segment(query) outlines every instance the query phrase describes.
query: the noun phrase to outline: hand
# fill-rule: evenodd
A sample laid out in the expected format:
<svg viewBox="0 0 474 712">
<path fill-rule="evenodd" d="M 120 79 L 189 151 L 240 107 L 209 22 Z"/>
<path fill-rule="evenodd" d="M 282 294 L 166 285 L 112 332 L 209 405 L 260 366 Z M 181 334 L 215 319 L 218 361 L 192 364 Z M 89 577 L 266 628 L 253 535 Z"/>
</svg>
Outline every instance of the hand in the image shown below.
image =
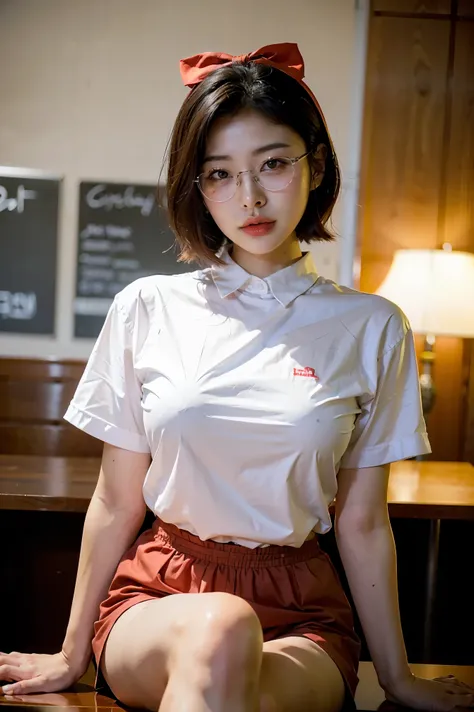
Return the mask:
<svg viewBox="0 0 474 712">
<path fill-rule="evenodd" d="M 9 654 L 0 653 L 0 679 L 13 683 L 0 687 L 0 693 L 10 696 L 23 694 L 52 692 L 66 689 L 80 678 L 84 674 L 85 669 L 72 666 L 66 655 L 62 652 L 53 655 L 41 654 L 25 654 L 13 652 Z"/>
<path fill-rule="evenodd" d="M 450 712 L 456 709 L 474 707 L 474 689 L 450 675 L 430 680 L 411 676 L 395 686 L 386 693 L 387 699 L 392 702 L 415 709 L 433 712 Z"/>
</svg>

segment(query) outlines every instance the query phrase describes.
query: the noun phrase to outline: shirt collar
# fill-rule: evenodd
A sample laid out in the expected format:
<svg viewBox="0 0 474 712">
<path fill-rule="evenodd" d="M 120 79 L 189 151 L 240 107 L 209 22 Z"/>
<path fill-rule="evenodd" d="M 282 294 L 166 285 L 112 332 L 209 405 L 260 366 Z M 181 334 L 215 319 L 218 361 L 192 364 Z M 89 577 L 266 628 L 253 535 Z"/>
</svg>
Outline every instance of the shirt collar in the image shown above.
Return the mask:
<svg viewBox="0 0 474 712">
<path fill-rule="evenodd" d="M 311 253 L 307 251 L 298 261 L 287 267 L 281 269 L 264 279 L 274 297 L 285 307 L 297 297 L 312 287 L 319 277 Z M 215 265 L 211 266 L 211 273 L 220 297 L 224 298 L 244 287 L 254 278 L 231 258 L 229 251 L 230 245 L 225 244 L 219 254 L 220 258 L 225 262 L 225 266 Z"/>
</svg>

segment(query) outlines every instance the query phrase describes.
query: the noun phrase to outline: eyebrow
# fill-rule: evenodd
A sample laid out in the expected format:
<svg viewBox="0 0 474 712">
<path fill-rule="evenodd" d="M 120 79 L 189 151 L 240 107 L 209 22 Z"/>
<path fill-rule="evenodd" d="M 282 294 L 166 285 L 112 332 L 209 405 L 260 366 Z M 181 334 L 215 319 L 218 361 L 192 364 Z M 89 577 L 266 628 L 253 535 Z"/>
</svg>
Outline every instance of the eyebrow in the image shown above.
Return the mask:
<svg viewBox="0 0 474 712">
<path fill-rule="evenodd" d="M 285 143 L 279 142 L 273 142 L 275 143 L 268 144 L 252 151 L 252 155 L 256 156 L 260 154 L 277 149 L 284 148 L 290 148 L 290 145 Z M 215 161 L 227 160 L 231 160 L 233 158 L 229 155 L 209 155 L 204 158 L 203 163 Z"/>
</svg>

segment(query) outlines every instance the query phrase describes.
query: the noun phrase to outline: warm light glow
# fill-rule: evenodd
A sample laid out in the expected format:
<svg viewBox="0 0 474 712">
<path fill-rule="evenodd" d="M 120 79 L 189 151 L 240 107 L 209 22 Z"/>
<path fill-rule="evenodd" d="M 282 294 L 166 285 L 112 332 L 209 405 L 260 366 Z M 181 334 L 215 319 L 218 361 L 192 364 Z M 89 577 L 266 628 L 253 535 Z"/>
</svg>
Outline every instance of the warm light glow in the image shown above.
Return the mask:
<svg viewBox="0 0 474 712">
<path fill-rule="evenodd" d="M 446 245 L 447 249 L 441 250 L 396 250 L 389 274 L 376 292 L 397 304 L 407 316 L 414 332 L 424 334 L 444 335 L 468 338 L 474 337 L 474 254 L 452 250 L 451 246 Z"/>
</svg>

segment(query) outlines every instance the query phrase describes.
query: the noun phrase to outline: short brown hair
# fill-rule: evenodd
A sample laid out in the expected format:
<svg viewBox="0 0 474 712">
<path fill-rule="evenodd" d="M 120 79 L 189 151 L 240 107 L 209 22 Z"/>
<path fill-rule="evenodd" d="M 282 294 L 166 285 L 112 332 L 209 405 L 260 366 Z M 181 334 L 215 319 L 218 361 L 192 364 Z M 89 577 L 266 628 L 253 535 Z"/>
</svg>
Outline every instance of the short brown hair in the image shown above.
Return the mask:
<svg viewBox="0 0 474 712">
<path fill-rule="evenodd" d="M 298 239 L 307 243 L 314 241 L 330 241 L 334 239 L 325 226 L 331 215 L 340 187 L 340 171 L 336 155 L 331 149 L 332 144 L 318 110 L 308 93 L 295 79 L 276 69 L 250 61 L 245 63 L 237 62 L 227 67 L 219 68 L 210 74 L 188 94 L 178 114 L 168 148 L 168 174 L 166 188 L 166 199 L 170 223 L 180 249 L 178 260 L 184 262 L 197 262 L 202 265 L 222 263 L 216 254 L 227 239 L 207 211 L 197 185 L 194 181 L 201 169 L 208 133 L 216 119 L 250 108 L 258 111 L 277 123 L 287 125 L 299 134 L 304 141 L 308 150 L 314 150 L 323 142 L 329 150 L 323 179 L 319 187 L 310 192 L 305 212 L 296 229 Z M 314 157 L 310 154 L 308 158 L 311 170 L 315 171 Z"/>
</svg>

